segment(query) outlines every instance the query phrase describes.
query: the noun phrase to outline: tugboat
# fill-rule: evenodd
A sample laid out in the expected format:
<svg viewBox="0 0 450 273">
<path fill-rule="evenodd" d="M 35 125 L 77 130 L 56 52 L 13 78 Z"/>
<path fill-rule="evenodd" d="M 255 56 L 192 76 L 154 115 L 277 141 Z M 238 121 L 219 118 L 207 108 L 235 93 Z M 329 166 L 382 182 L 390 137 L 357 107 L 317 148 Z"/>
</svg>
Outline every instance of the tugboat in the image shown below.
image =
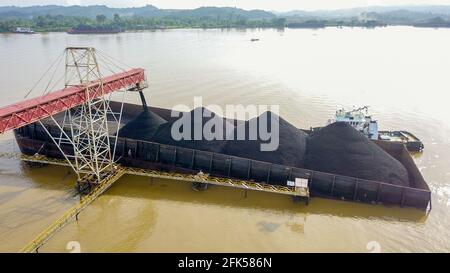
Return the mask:
<svg viewBox="0 0 450 273">
<path fill-rule="evenodd" d="M 12 31 L 13 33 L 22 34 L 35 34 L 35 32 L 30 28 L 21 27 L 17 27 L 16 29 Z"/>
<path fill-rule="evenodd" d="M 418 152 L 423 150 L 424 146 L 422 142 L 413 134 L 409 132 L 405 131 L 378 131 L 378 122 L 372 118 L 369 114 L 369 106 L 365 106 L 360 108 L 354 109 L 350 111 L 343 109 L 337 110 L 333 119 L 328 120 L 328 124 L 336 122 L 345 122 L 349 124 L 354 128 L 362 133 L 371 140 L 375 140 L 393 142 L 404 144 L 409 151 Z"/>
</svg>

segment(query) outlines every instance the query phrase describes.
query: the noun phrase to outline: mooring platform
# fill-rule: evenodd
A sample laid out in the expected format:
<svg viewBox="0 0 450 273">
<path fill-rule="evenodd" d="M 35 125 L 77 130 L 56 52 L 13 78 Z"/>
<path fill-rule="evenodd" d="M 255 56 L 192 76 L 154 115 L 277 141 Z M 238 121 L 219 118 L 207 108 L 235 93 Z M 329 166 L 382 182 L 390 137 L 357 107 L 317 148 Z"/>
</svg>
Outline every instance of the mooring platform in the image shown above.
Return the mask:
<svg viewBox="0 0 450 273">
<path fill-rule="evenodd" d="M 309 198 L 309 192 L 308 188 L 303 188 L 283 186 L 259 183 L 243 180 L 234 179 L 210 176 L 208 175 L 199 175 L 185 174 L 174 172 L 167 172 L 156 170 L 133 168 L 117 166 L 117 170 L 121 171 L 122 175 L 127 174 L 131 175 L 144 176 L 163 179 L 176 180 L 181 182 L 200 183 L 222 186 L 247 190 L 274 193 L 300 197 Z M 44 164 L 56 165 L 61 166 L 70 167 L 66 160 L 50 158 L 41 155 L 33 156 L 22 155 L 21 160 L 23 161 Z"/>
<path fill-rule="evenodd" d="M 32 241 L 21 250 L 21 252 L 28 253 L 38 252 L 41 247 L 57 232 L 61 229 L 72 219 L 77 218 L 80 213 L 99 196 L 106 191 L 125 174 L 150 177 L 154 178 L 174 180 L 182 182 L 194 183 L 198 183 L 236 188 L 246 190 L 264 192 L 287 195 L 292 196 L 297 199 L 305 200 L 307 205 L 310 196 L 308 188 L 300 187 L 293 187 L 272 185 L 228 178 L 214 177 L 204 174 L 196 175 L 145 169 L 123 167 L 117 164 L 114 171 L 106 175 L 104 179 L 99 183 L 95 185 L 90 193 L 82 197 L 81 201 L 69 210 L 42 232 Z M 26 162 L 70 167 L 69 163 L 64 160 L 51 158 L 40 155 L 32 156 L 22 155 L 21 160 Z"/>
</svg>

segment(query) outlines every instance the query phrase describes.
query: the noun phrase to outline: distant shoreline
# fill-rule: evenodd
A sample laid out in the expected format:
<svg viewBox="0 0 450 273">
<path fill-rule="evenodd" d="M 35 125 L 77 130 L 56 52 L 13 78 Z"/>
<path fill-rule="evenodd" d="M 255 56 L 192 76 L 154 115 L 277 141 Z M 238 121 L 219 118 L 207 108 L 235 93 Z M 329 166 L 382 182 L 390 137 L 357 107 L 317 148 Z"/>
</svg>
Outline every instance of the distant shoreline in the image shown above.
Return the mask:
<svg viewBox="0 0 450 273">
<path fill-rule="evenodd" d="M 43 30 L 33 30 L 36 32 L 33 34 L 58 33 L 64 33 L 75 36 L 80 35 L 113 35 L 123 33 L 129 33 L 150 32 L 155 31 L 178 30 L 247 30 L 270 29 L 280 30 L 289 29 L 294 29 L 317 30 L 330 28 L 345 29 L 351 28 L 368 29 L 372 29 L 392 27 L 408 27 L 420 29 L 449 29 L 450 26 L 428 26 L 406 25 L 386 25 L 384 26 L 376 26 L 372 27 L 362 26 L 335 26 L 313 27 L 286 27 L 282 28 L 272 27 L 205 27 L 172 27 L 160 28 L 138 29 L 130 29 L 117 33 L 78 33 L 72 34 L 67 31 L 63 30 L 60 31 L 56 30 L 51 30 L 47 31 Z M 27 34 L 15 33 L 11 31 L 0 31 L 1 34 L 28 35 L 34 35 L 32 34 Z"/>
<path fill-rule="evenodd" d="M 385 26 L 408 26 L 426 28 L 450 28 L 450 5 L 435 6 L 431 5 L 411 6 L 370 7 L 347 9 L 307 11 L 295 10 L 287 12 L 274 12 L 262 10 L 246 10 L 234 7 L 201 7 L 194 9 L 160 9 L 151 5 L 133 8 L 111 8 L 103 5 L 81 6 L 70 6 L 45 5 L 41 6 L 16 7 L 12 6 L 0 6 L 0 32 L 9 32 L 20 27 L 29 28 L 36 32 L 65 32 L 74 28 L 84 31 L 90 31 L 114 29 L 129 31 L 180 29 L 247 29 L 284 28 L 319 29 L 329 27 L 352 27 L 373 28 Z"/>
</svg>

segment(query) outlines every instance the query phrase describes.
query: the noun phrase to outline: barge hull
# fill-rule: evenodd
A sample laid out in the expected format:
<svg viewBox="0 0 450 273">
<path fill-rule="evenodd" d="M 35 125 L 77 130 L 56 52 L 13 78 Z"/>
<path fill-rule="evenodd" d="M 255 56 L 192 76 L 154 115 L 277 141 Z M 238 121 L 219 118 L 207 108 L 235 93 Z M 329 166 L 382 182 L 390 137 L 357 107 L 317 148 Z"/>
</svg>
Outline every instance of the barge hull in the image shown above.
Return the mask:
<svg viewBox="0 0 450 273">
<path fill-rule="evenodd" d="M 400 161 L 408 171 L 411 180 L 410 187 L 398 186 L 377 181 L 373 181 L 297 168 L 220 154 L 165 145 L 149 142 L 123 138 L 119 138 L 116 150 L 119 161 L 123 166 L 166 171 L 170 171 L 195 174 L 200 171 L 207 172 L 212 176 L 234 178 L 266 184 L 286 186 L 288 180 L 292 181 L 296 178 L 303 178 L 308 179 L 311 196 L 319 196 L 327 198 L 376 204 L 392 205 L 419 208 L 425 210 L 431 207 L 431 192 L 404 145 L 394 143 L 376 142 L 380 147 Z M 29 155 L 41 154 L 53 158 L 63 158 L 56 146 L 51 141 L 41 126 L 33 124 L 15 130 L 16 139 L 22 153 Z M 72 147 L 68 146 L 62 148 L 69 154 L 73 152 Z M 50 132 L 58 132 L 57 128 L 49 127 Z"/>
</svg>

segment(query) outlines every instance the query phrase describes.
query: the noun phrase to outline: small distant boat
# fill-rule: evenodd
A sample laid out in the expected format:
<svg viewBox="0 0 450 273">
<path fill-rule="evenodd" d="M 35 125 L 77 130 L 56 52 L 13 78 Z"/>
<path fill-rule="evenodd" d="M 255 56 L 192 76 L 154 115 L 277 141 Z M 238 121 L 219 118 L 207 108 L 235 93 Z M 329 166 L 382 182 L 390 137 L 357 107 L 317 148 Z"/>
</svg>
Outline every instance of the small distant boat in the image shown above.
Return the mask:
<svg viewBox="0 0 450 273">
<path fill-rule="evenodd" d="M 12 31 L 13 33 L 22 34 L 32 34 L 36 33 L 30 28 L 22 27 L 17 27 L 16 29 Z"/>
<path fill-rule="evenodd" d="M 73 28 L 66 32 L 69 34 L 117 34 L 122 32 L 124 31 L 120 28 L 104 27 L 97 27 L 99 28 L 91 27 L 75 27 L 77 28 Z"/>
<path fill-rule="evenodd" d="M 409 151 L 422 151 L 424 147 L 423 143 L 416 136 L 409 132 L 405 131 L 378 131 L 378 122 L 372 119 L 372 117 L 368 112 L 369 106 L 365 106 L 360 108 L 349 111 L 342 109 L 337 111 L 334 118 L 329 120 L 328 123 L 329 124 L 336 122 L 343 122 L 347 123 L 363 134 L 370 139 L 374 140 L 392 142 L 404 144 Z"/>
<path fill-rule="evenodd" d="M 252 38 L 251 41 L 252 42 L 260 41 L 260 39 L 256 38 Z"/>
</svg>

